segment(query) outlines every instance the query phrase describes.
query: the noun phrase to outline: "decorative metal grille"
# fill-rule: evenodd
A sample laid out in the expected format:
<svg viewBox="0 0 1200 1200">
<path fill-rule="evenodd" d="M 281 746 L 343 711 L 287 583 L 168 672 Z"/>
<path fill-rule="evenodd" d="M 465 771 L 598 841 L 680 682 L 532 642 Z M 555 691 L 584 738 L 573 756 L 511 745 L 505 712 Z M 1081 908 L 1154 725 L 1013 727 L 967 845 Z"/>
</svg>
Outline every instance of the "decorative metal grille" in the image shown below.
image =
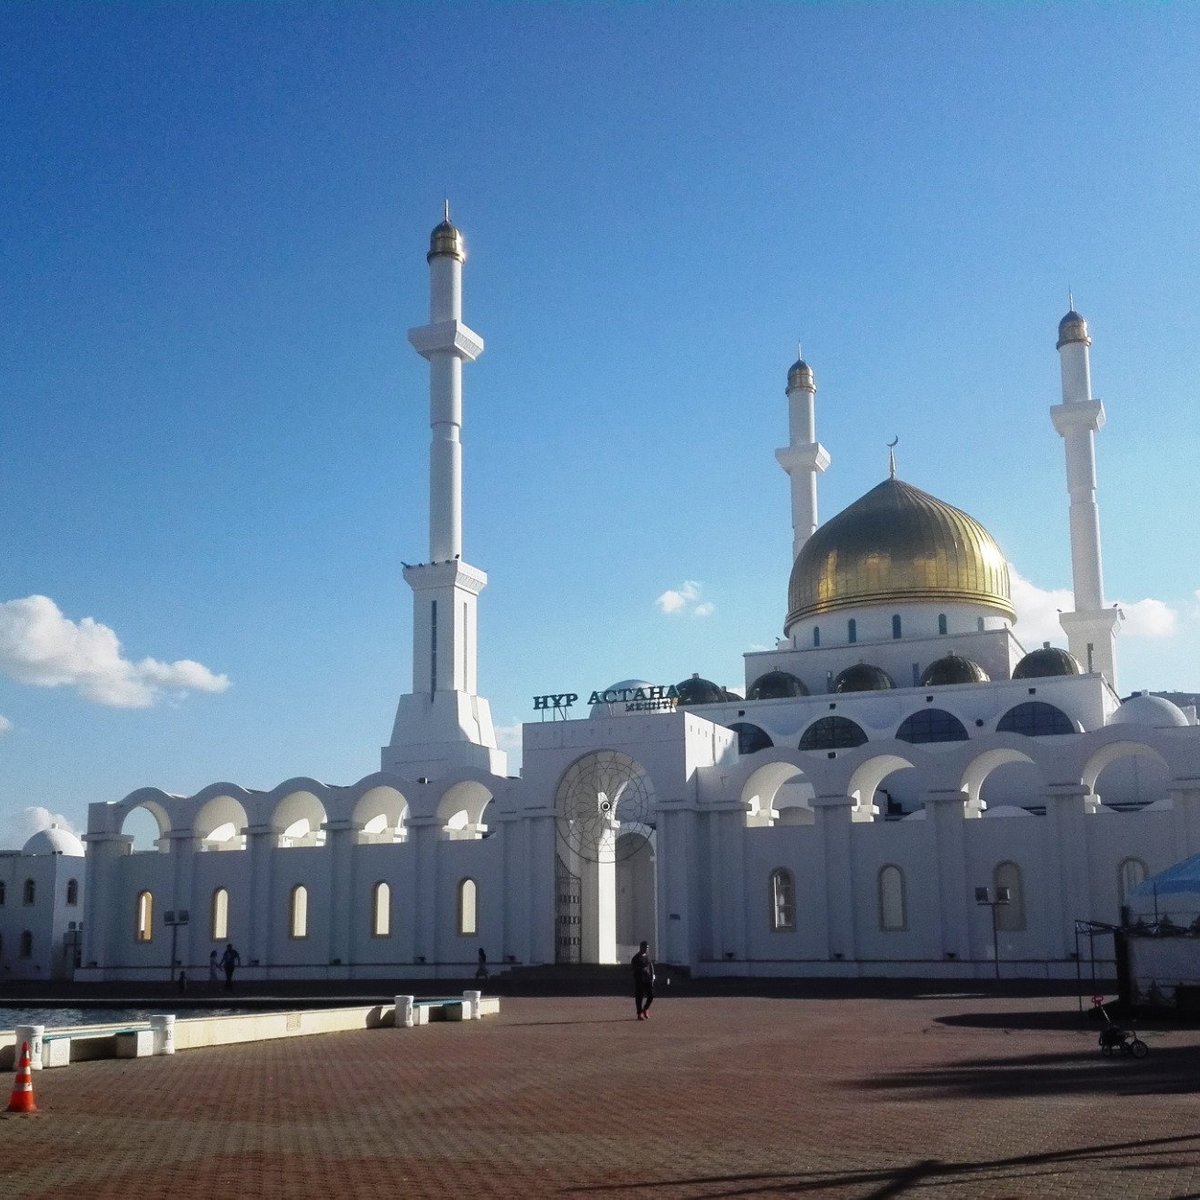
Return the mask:
<svg viewBox="0 0 1200 1200">
<path fill-rule="evenodd" d="M 556 856 L 555 875 L 556 910 L 556 942 L 555 963 L 579 963 L 581 959 L 581 934 L 582 890 L 580 877 L 571 873 L 560 856 Z"/>
<path fill-rule="evenodd" d="M 615 751 L 600 751 L 580 759 L 566 772 L 558 791 L 558 836 L 571 853 L 586 861 L 596 862 L 601 860 L 616 861 L 636 852 L 639 844 L 629 838 L 623 847 L 616 837 L 616 826 L 651 828 L 654 820 L 652 789 L 645 775 L 631 759 Z"/>
</svg>

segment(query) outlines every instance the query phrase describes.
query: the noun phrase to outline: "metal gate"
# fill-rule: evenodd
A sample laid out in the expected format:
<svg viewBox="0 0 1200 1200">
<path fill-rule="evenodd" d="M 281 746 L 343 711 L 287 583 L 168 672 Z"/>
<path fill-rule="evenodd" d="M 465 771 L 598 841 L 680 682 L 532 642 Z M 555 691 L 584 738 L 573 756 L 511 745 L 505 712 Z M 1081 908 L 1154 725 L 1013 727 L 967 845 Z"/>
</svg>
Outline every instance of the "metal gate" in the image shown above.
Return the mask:
<svg viewBox="0 0 1200 1200">
<path fill-rule="evenodd" d="M 578 964 L 581 960 L 581 927 L 582 889 L 580 877 L 571 873 L 561 857 L 556 855 L 555 883 L 556 903 L 556 964 Z"/>
</svg>

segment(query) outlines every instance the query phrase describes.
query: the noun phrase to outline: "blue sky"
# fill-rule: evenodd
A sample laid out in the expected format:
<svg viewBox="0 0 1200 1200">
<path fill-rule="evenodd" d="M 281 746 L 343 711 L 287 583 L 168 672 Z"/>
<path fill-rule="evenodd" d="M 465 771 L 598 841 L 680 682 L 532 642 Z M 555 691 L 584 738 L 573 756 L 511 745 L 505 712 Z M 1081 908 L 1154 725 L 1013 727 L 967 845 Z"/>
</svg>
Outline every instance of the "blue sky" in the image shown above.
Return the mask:
<svg viewBox="0 0 1200 1200">
<path fill-rule="evenodd" d="M 374 769 L 410 672 L 410 598 L 399 565 L 426 555 L 427 374 L 404 333 L 427 318 L 426 240 L 446 194 L 469 242 L 464 315 L 489 346 L 466 374 L 466 558 L 491 573 L 481 604 L 480 686 L 505 730 L 533 717 L 531 696 L 639 677 L 671 683 L 696 672 L 739 687 L 742 651 L 774 643 L 785 613 L 791 537 L 787 484 L 772 455 L 786 441 L 785 376 L 800 339 L 817 375 L 818 434 L 834 460 L 821 485 L 821 514 L 830 517 L 886 475 L 886 442 L 899 435 L 899 475 L 982 520 L 1029 585 L 1018 635 L 1035 645 L 1070 579 L 1062 447 L 1047 414 L 1059 391 L 1055 335 L 1070 286 L 1091 327 L 1093 382 L 1110 418 L 1097 446 L 1107 596 L 1135 614 L 1119 646 L 1122 688 L 1200 689 L 1200 570 L 1193 519 L 1200 9 L 1192 5 L 773 5 L 9 4 L 0 5 L 0 357 L 7 547 L 0 566 L 0 844 L 17 844 L 44 809 L 82 827 L 87 805 L 150 784 L 185 793 L 221 778 L 265 788 L 298 774 L 347 783 Z M 668 614 L 656 600 L 671 589 L 697 598 Z"/>
</svg>

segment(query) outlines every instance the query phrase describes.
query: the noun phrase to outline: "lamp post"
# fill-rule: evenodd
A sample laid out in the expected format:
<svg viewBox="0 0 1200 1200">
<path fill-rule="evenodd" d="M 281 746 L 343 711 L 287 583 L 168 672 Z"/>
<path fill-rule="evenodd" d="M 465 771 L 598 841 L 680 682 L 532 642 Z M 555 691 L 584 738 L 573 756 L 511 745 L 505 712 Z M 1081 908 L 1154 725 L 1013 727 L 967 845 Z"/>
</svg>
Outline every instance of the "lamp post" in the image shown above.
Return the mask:
<svg viewBox="0 0 1200 1200">
<path fill-rule="evenodd" d="M 172 931 L 170 982 L 175 982 L 176 953 L 178 928 L 189 924 L 189 910 L 167 910 L 164 915 L 164 922 Z"/>
<path fill-rule="evenodd" d="M 992 889 L 985 887 L 975 887 L 975 894 L 976 904 L 990 908 L 992 925 L 995 977 L 1000 978 L 998 946 L 998 936 L 997 907 L 1006 906 L 1010 903 L 1010 892 L 1008 888 L 997 887 L 993 898 Z"/>
</svg>

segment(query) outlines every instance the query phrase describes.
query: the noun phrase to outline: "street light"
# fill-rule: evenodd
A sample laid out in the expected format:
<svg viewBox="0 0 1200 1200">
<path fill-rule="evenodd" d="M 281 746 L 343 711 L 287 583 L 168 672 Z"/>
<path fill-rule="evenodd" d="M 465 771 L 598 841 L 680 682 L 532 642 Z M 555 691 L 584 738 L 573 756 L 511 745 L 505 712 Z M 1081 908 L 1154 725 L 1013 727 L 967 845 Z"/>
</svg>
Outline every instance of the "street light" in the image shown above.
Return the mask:
<svg viewBox="0 0 1200 1200">
<path fill-rule="evenodd" d="M 171 982 L 175 981 L 176 952 L 178 927 L 189 925 L 189 911 L 184 909 L 178 910 L 167 910 L 164 915 L 164 922 L 172 931 L 170 978 Z"/>
<path fill-rule="evenodd" d="M 987 887 L 975 887 L 975 894 L 976 903 L 981 906 L 990 907 L 992 924 L 995 973 L 997 979 L 1000 978 L 998 946 L 998 936 L 997 907 L 1006 906 L 1010 903 L 1010 889 L 1003 887 L 996 887 L 994 899 L 991 890 Z"/>
</svg>

